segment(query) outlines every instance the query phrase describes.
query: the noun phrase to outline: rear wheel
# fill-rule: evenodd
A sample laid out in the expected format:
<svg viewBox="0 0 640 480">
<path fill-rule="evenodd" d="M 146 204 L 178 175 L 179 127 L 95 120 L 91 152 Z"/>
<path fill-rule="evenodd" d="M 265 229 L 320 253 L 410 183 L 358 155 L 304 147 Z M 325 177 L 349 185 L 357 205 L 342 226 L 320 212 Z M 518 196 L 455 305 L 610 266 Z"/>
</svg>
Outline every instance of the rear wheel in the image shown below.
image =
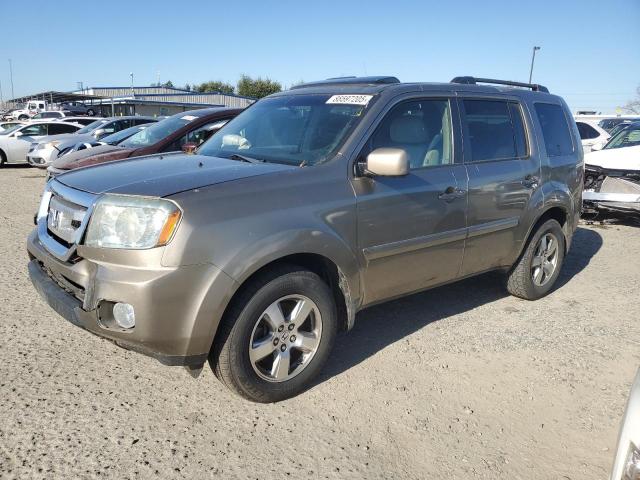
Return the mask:
<svg viewBox="0 0 640 480">
<path fill-rule="evenodd" d="M 29 116 L 23 114 L 18 117 L 18 120 L 24 121 L 29 119 Z"/>
<path fill-rule="evenodd" d="M 318 275 L 300 267 L 290 266 L 271 272 L 252 281 L 234 301 L 222 321 L 209 360 L 214 373 L 225 385 L 238 394 L 250 400 L 263 403 L 280 401 L 298 394 L 307 389 L 326 361 L 334 342 L 338 324 L 335 302 L 329 287 Z"/>
<path fill-rule="evenodd" d="M 0 167 L 2 167 L 6 164 L 7 160 L 6 154 L 1 150 L 0 151 Z"/>
<path fill-rule="evenodd" d="M 518 261 L 513 267 L 508 276 L 507 283 L 507 289 L 512 295 L 529 300 L 533 300 L 543 297 L 552 289 L 559 275 L 564 258 L 565 250 L 565 238 L 560 224 L 555 220 L 547 220 L 534 232 L 524 252 Z"/>
<path fill-rule="evenodd" d="M 88 116 L 94 116 L 95 114 L 94 110 L 92 109 L 88 109 L 90 110 L 86 110 L 88 111 L 86 112 Z"/>
</svg>

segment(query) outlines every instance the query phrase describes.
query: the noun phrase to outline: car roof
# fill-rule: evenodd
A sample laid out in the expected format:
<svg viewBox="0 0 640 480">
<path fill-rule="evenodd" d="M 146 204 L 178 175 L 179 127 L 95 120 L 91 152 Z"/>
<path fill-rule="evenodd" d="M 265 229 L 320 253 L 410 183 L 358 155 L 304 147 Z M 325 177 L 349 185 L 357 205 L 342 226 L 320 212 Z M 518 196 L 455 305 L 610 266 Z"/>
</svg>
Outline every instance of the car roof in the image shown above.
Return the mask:
<svg viewBox="0 0 640 480">
<path fill-rule="evenodd" d="M 384 92 L 392 92 L 397 94 L 415 91 L 445 91 L 468 92 L 492 94 L 499 93 L 520 96 L 555 96 L 549 94 L 547 88 L 541 85 L 470 77 L 456 77 L 450 82 L 414 82 L 404 83 L 399 81 L 396 77 L 388 76 L 379 76 L 377 77 L 347 77 L 335 78 L 322 81 L 307 83 L 293 87 L 289 90 L 270 95 L 273 97 L 300 94 L 361 94 L 374 95 Z"/>
<path fill-rule="evenodd" d="M 178 113 L 173 115 L 173 117 L 188 116 L 192 116 L 200 118 L 207 116 L 222 113 L 229 112 L 231 113 L 235 111 L 242 110 L 242 108 L 232 107 L 209 107 L 211 108 L 206 108 L 190 110 Z"/>
<path fill-rule="evenodd" d="M 158 117 L 150 116 L 130 115 L 132 116 L 120 116 L 102 117 L 95 119 L 98 120 L 104 120 L 111 121 L 120 120 L 135 119 L 139 119 L 158 120 Z"/>
</svg>

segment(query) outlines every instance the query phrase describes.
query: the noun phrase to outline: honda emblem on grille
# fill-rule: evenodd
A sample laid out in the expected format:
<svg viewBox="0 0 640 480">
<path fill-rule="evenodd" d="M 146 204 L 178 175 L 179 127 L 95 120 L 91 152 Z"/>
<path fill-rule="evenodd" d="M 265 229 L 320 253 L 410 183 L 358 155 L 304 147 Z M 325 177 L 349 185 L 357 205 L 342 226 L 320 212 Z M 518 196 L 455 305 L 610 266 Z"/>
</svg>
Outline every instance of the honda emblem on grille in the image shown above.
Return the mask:
<svg viewBox="0 0 640 480">
<path fill-rule="evenodd" d="M 50 219 L 49 224 L 50 222 L 50 228 L 54 229 L 58 228 L 60 220 L 60 211 L 56 210 L 50 210 L 49 215 Z"/>
</svg>

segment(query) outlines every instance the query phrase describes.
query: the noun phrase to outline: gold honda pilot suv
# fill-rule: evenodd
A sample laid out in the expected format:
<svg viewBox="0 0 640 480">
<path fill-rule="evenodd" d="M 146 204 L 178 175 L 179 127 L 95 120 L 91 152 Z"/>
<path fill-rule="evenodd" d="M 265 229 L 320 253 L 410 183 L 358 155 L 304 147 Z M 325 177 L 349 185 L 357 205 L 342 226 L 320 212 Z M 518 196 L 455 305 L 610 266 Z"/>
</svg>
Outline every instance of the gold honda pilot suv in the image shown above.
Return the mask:
<svg viewBox="0 0 640 480">
<path fill-rule="evenodd" d="M 196 374 L 208 360 L 217 377 L 232 390 L 252 401 L 273 402 L 294 396 L 310 386 L 330 356 L 336 333 L 352 328 L 357 312 L 367 306 L 492 270 L 504 271 L 506 288 L 515 295 L 532 301 L 548 293 L 556 282 L 579 218 L 583 177 L 583 154 L 577 128 L 564 101 L 539 85 L 459 76 L 449 83 L 400 83 L 394 76 L 334 79 L 302 85 L 260 100 L 233 119 L 191 155 L 176 153 L 133 158 L 61 174 L 47 184 L 37 216 L 37 226 L 28 238 L 29 272 L 35 288 L 58 314 L 77 325 L 119 345 L 154 357 L 168 365 L 183 365 Z"/>
</svg>

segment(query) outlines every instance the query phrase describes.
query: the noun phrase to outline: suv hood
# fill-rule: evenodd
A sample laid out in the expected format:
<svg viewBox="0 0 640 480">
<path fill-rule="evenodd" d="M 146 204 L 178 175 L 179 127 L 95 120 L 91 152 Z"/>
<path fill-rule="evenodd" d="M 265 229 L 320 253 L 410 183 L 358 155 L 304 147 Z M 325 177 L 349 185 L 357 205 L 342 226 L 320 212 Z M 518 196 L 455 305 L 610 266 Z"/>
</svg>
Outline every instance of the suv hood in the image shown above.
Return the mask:
<svg viewBox="0 0 640 480">
<path fill-rule="evenodd" d="M 625 147 L 601 150 L 588 153 L 584 157 L 584 164 L 591 165 L 614 170 L 640 170 L 640 146 Z"/>
<path fill-rule="evenodd" d="M 298 168 L 293 166 L 270 163 L 258 163 L 254 164 L 214 157 L 177 153 L 134 158 L 71 171 L 58 176 L 56 180 L 72 188 L 96 194 L 111 193 L 162 197 L 193 189 L 244 178 Z"/>
</svg>

